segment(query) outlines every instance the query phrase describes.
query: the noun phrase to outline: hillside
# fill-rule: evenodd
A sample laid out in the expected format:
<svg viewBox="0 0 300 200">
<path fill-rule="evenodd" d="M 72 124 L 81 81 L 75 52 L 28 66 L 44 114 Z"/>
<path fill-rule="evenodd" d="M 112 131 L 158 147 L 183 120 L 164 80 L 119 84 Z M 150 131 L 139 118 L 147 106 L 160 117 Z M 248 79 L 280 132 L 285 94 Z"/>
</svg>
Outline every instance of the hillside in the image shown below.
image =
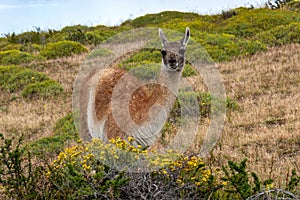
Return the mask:
<svg viewBox="0 0 300 200">
<path fill-rule="evenodd" d="M 206 190 L 195 190 L 193 194 L 204 193 L 218 199 L 242 199 L 257 192 L 254 188 L 240 192 L 234 185 L 234 180 L 224 179 L 226 172 L 222 170 L 222 166 L 228 166 L 227 161 L 241 162 L 247 158 L 247 171 L 255 171 L 261 180 L 273 179 L 270 183 L 261 181 L 261 189 L 279 188 L 288 190 L 300 196 L 300 103 L 300 16 L 295 1 L 293 6 L 275 10 L 239 8 L 214 16 L 168 11 L 156 14 L 150 14 L 125 22 L 117 27 L 107 27 L 103 26 L 89 27 L 81 25 L 66 27 L 61 30 L 33 31 L 20 34 L 8 34 L 6 38 L 0 38 L 0 132 L 7 138 L 23 136 L 22 146 L 29 145 L 35 157 L 34 164 L 53 161 L 66 148 L 77 144 L 78 136 L 71 117 L 73 84 L 79 69 L 89 52 L 99 44 L 112 36 L 125 31 L 140 27 L 159 27 L 184 32 L 185 27 L 190 27 L 193 39 L 205 48 L 217 65 L 222 77 L 229 103 L 225 126 L 221 137 L 213 151 L 204 161 L 216 179 L 211 185 L 200 182 Z M 104 178 L 100 181 L 93 176 L 77 175 L 69 179 L 71 186 L 73 182 L 79 185 L 69 190 L 61 177 L 57 175 L 54 185 L 44 176 L 45 188 L 41 189 L 41 182 L 36 183 L 35 188 L 48 191 L 48 198 L 87 198 L 85 195 L 93 193 L 93 187 L 88 187 L 85 181 L 91 184 L 94 179 L 101 185 L 109 184 L 107 188 L 98 188 L 97 192 L 114 197 L 125 197 L 124 180 L 109 176 L 110 182 L 103 182 Z M 157 57 L 142 51 L 123 63 L 119 63 L 120 67 L 125 64 L 135 67 L 144 62 L 157 62 Z M 183 78 L 191 80 L 198 91 L 206 95 L 208 92 L 202 80 L 196 78 L 191 65 L 187 68 Z M 195 148 L 199 148 L 198 142 L 204 140 L 200 136 L 206 133 L 210 118 L 209 111 L 205 111 L 199 133 L 199 141 L 195 141 Z M 18 194 L 26 199 L 31 199 L 23 189 Z M 3 199 L 6 185 L 0 181 L 0 188 L 3 192 Z M 210 108 L 209 102 L 200 102 L 207 106 L 200 109 Z M 62 187 L 70 196 L 63 196 Z M 0 175 L 5 167 L 0 165 Z M 189 176 L 186 180 L 188 184 L 192 180 Z M 18 186 L 9 189 L 18 191 Z M 69 176 L 71 172 L 61 171 Z M 251 186 L 255 181 L 248 181 Z M 55 187 L 61 183 L 61 188 Z M 183 194 L 189 193 L 184 189 Z M 292 174 L 293 168 L 296 175 Z"/>
</svg>

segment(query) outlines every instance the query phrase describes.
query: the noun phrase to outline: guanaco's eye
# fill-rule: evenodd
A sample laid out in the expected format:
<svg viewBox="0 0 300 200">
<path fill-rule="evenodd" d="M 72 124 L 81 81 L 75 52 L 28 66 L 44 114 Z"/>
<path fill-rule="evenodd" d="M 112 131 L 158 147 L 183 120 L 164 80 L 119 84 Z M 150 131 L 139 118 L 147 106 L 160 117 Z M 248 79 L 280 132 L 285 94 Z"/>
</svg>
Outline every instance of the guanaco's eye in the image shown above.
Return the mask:
<svg viewBox="0 0 300 200">
<path fill-rule="evenodd" d="M 161 52 L 164 57 L 166 54 L 167 54 L 165 50 L 162 49 Z"/>
</svg>

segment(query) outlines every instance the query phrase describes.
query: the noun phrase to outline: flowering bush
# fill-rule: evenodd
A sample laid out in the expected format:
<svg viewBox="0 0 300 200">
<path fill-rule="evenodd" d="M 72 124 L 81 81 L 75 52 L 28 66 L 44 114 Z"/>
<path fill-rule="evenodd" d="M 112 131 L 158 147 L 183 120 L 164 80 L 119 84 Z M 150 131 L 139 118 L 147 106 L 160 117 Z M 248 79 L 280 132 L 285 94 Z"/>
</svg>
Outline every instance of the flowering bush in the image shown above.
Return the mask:
<svg viewBox="0 0 300 200">
<path fill-rule="evenodd" d="M 52 161 L 46 157 L 41 160 L 21 145 L 21 140 L 6 139 L 0 133 L 0 197 L 12 199 L 139 199 L 143 197 L 147 199 L 225 199 L 244 199 L 264 188 L 273 190 L 272 185 L 272 179 L 261 182 L 255 173 L 251 173 L 253 182 L 250 178 L 249 173 L 246 169 L 246 160 L 242 161 L 240 164 L 229 161 L 227 167 L 223 167 L 223 173 L 218 173 L 216 169 L 209 169 L 199 157 L 179 154 L 173 151 L 169 151 L 164 154 L 132 145 L 134 142 L 133 138 L 128 138 L 128 142 L 119 138 L 113 139 L 105 145 L 101 140 L 94 140 L 88 144 L 78 140 L 76 145 L 66 148 Z M 122 157 L 128 153 L 132 153 L 131 161 L 137 160 L 142 156 L 149 159 L 148 164 L 157 166 L 156 171 L 130 172 L 125 170 L 116 170 L 113 162 L 124 161 L 128 158 Z M 296 191 L 300 180 L 294 169 L 288 178 L 287 190 Z"/>
<path fill-rule="evenodd" d="M 143 175 L 150 178 L 141 182 L 143 186 L 150 184 L 153 182 L 158 182 L 157 184 L 164 184 L 169 185 L 169 188 L 164 188 L 163 193 L 173 192 L 175 196 L 180 195 L 184 196 L 189 187 L 194 189 L 212 187 L 213 183 L 213 177 L 211 171 L 207 168 L 202 160 L 195 156 L 189 156 L 181 155 L 173 151 L 169 151 L 165 154 L 159 153 L 153 150 L 145 149 L 138 145 L 134 147 L 134 139 L 129 136 L 128 141 L 119 138 L 111 139 L 109 143 L 105 144 L 100 140 L 96 139 L 89 143 L 84 143 L 79 140 L 77 145 L 67 148 L 59 154 L 55 160 L 51 164 L 46 176 L 51 180 L 55 181 L 55 185 L 61 185 L 64 191 L 68 189 L 72 188 L 74 196 L 81 195 L 88 195 L 95 194 L 99 197 L 103 195 L 126 198 L 134 194 L 130 193 L 126 193 L 132 189 L 132 181 L 136 181 L 134 172 L 138 172 Z M 174 190 L 178 187 L 183 187 L 182 191 L 177 194 Z M 135 195 L 144 193 L 142 186 Z M 151 169 L 155 171 L 144 171 Z M 106 181 L 107 176 L 111 177 Z M 205 192 L 200 195 L 207 195 Z M 126 191 L 125 193 L 120 191 Z"/>
</svg>

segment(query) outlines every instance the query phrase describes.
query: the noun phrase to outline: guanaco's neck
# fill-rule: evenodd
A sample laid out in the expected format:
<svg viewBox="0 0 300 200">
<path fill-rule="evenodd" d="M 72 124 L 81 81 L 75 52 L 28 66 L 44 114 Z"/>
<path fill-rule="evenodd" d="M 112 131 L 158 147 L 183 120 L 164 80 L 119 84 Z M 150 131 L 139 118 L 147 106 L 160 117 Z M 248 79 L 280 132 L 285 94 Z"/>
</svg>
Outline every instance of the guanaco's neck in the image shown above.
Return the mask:
<svg viewBox="0 0 300 200">
<path fill-rule="evenodd" d="M 166 69 L 163 62 L 162 62 L 159 76 L 158 80 L 158 84 L 159 83 L 166 87 L 176 95 L 177 95 L 179 87 L 180 81 L 181 76 L 182 72 L 172 71 Z"/>
</svg>

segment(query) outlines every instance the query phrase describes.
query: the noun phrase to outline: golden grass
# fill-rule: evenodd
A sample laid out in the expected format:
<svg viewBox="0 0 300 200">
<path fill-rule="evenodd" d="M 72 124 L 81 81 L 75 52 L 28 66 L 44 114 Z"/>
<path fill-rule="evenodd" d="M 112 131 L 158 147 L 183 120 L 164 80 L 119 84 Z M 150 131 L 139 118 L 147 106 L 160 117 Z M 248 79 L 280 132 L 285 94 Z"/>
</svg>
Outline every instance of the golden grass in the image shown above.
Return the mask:
<svg viewBox="0 0 300 200">
<path fill-rule="evenodd" d="M 249 165 L 252 170 L 257 172 L 264 178 L 274 178 L 278 184 L 285 182 L 286 173 L 293 168 L 296 168 L 300 174 L 300 44 L 292 44 L 287 46 L 272 48 L 266 53 L 260 53 L 249 58 L 241 58 L 231 62 L 219 64 L 219 69 L 223 77 L 226 90 L 227 96 L 234 98 L 238 103 L 240 107 L 240 111 L 231 113 L 227 120 L 222 137 L 214 151 L 215 158 L 220 164 L 224 164 L 224 158 L 237 161 L 246 158 L 249 160 Z"/>
<path fill-rule="evenodd" d="M 228 159 L 238 161 L 248 157 L 250 169 L 256 172 L 263 178 L 273 178 L 280 188 L 285 182 L 287 172 L 295 167 L 300 174 L 300 44 L 292 44 L 281 47 L 276 47 L 248 58 L 240 58 L 230 62 L 217 64 L 223 77 L 227 95 L 237 101 L 240 107 L 239 111 L 232 112 L 228 115 L 222 136 L 213 152 L 214 156 L 206 160 L 216 166 L 222 166 Z M 51 99 L 41 99 L 25 100 L 21 98 L 10 100 L 12 95 L 7 93 L 0 93 L 1 108 L 0 113 L 0 132 L 7 134 L 25 134 L 27 141 L 51 135 L 55 121 L 72 110 L 72 97 L 73 82 L 84 56 L 76 57 L 53 60 L 40 63 L 30 63 L 28 67 L 44 72 L 52 78 L 62 84 L 65 90 L 65 94 L 59 97 Z M 205 120 L 200 128 L 200 132 L 206 132 L 208 122 Z M 201 86 L 200 90 L 204 91 L 205 87 Z M 195 80 L 195 84 L 201 82 Z"/>
<path fill-rule="evenodd" d="M 52 135 L 53 127 L 57 120 L 72 111 L 72 97 L 73 83 L 80 65 L 84 58 L 84 54 L 76 57 L 64 58 L 42 62 L 34 62 L 24 66 L 46 73 L 51 78 L 59 82 L 63 86 L 65 91 L 64 94 L 58 97 L 42 99 L 38 98 L 26 99 L 18 97 L 14 100 L 10 100 L 16 95 L 5 92 L 1 92 L 0 97 L 0 132 L 7 136 L 14 136 L 18 137 L 23 133 L 26 141 L 32 141 L 42 137 L 44 137 Z"/>
</svg>

